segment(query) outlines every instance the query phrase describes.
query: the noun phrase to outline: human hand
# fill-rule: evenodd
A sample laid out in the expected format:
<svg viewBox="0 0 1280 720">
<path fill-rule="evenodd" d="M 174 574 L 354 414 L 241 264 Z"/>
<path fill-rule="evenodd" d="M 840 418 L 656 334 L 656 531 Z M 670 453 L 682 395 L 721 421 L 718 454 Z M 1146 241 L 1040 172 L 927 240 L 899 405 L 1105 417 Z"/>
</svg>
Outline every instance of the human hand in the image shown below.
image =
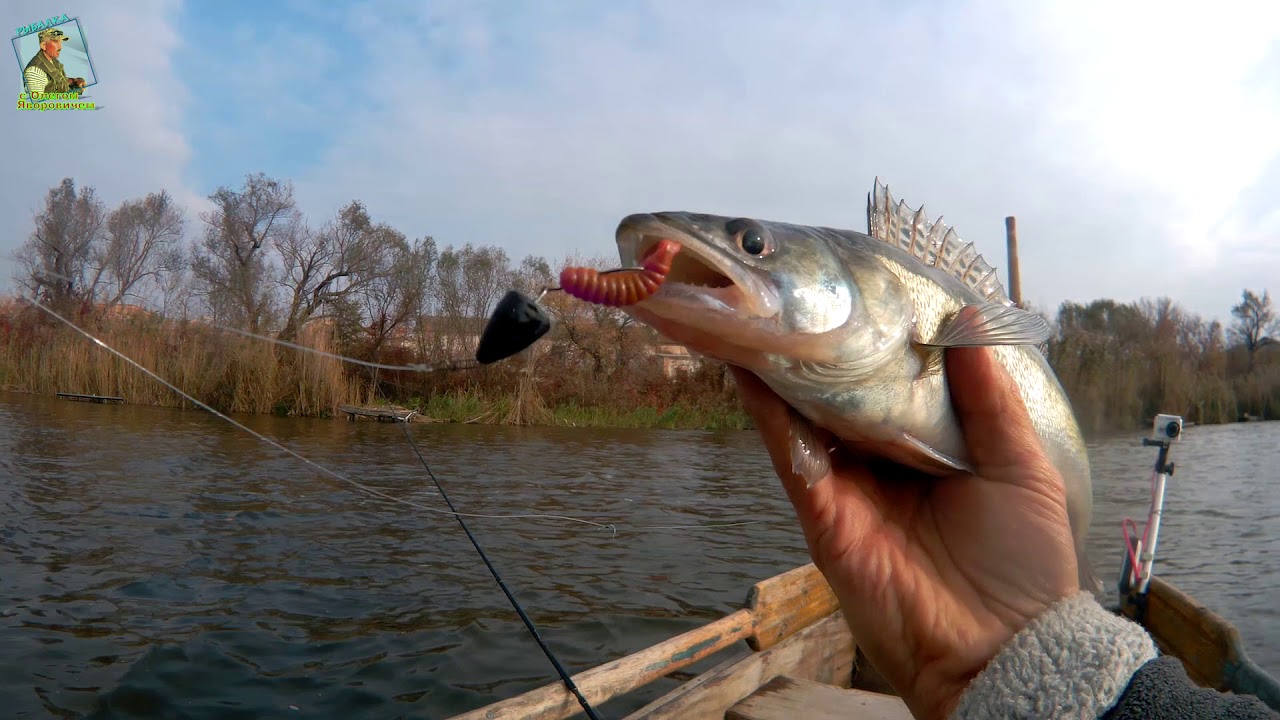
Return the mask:
<svg viewBox="0 0 1280 720">
<path fill-rule="evenodd" d="M 916 718 L 942 718 L 951 713 L 968 684 L 1012 636 L 1057 601 L 1080 591 L 1063 479 L 1044 454 L 1018 390 L 989 348 L 958 348 L 947 351 L 946 366 L 953 405 L 965 435 L 976 472 L 934 478 L 896 466 L 870 466 L 840 446 L 831 452 L 831 471 L 811 486 L 793 469 L 791 425 L 795 412 L 752 373 L 733 367 L 745 408 L 755 421 L 800 522 L 813 561 L 832 586 L 852 632 L 865 655 L 900 694 Z"/>
</svg>

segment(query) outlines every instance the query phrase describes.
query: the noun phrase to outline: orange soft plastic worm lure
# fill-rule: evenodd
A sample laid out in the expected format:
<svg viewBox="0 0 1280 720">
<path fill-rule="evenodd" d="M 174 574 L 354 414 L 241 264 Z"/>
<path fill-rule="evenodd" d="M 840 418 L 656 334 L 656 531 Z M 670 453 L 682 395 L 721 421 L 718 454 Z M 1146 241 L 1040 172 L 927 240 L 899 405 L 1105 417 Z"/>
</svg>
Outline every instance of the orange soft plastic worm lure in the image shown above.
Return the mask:
<svg viewBox="0 0 1280 720">
<path fill-rule="evenodd" d="M 672 261 L 681 248 L 680 244 L 663 238 L 644 259 L 642 268 L 602 273 L 594 268 L 578 267 L 566 267 L 560 274 L 561 289 L 579 299 L 596 304 L 618 307 L 634 304 L 645 300 L 657 291 L 671 270 Z"/>
</svg>

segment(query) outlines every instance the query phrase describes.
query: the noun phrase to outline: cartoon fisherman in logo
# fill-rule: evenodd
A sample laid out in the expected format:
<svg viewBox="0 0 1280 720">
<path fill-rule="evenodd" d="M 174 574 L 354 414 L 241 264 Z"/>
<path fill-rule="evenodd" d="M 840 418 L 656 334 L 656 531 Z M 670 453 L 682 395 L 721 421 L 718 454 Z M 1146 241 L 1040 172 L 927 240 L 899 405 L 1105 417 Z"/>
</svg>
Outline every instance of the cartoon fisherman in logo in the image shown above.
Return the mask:
<svg viewBox="0 0 1280 720">
<path fill-rule="evenodd" d="M 63 64 L 58 60 L 61 50 L 63 41 L 69 37 L 59 29 L 48 29 L 38 32 L 39 50 L 25 67 L 24 76 L 28 90 L 32 93 L 58 93 L 79 92 L 87 85 L 84 78 L 67 78 Z"/>
</svg>

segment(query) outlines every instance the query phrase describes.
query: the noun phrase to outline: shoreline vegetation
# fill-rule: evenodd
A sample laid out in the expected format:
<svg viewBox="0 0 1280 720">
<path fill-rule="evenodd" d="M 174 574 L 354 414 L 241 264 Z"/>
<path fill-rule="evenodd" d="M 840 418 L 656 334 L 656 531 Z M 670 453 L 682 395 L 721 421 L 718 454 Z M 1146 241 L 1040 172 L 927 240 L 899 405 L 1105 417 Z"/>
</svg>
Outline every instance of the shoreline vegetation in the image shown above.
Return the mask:
<svg viewBox="0 0 1280 720">
<path fill-rule="evenodd" d="M 244 336 L 229 328 L 388 366 L 435 365 L 471 356 L 492 307 L 511 288 L 533 296 L 556 281 L 552 263 L 534 254 L 515 262 L 498 246 L 442 246 L 429 236 L 415 240 L 370 217 L 363 204 L 354 200 L 314 228 L 296 207 L 291 184 L 256 173 L 237 188 L 221 187 L 208 197 L 211 209 L 193 222 L 164 190 L 107 209 L 92 188 L 77 187 L 70 177 L 50 190 L 30 237 L 17 253 L 21 295 L 41 302 L 127 356 L 220 411 L 343 418 L 339 406 L 395 407 L 417 411 L 414 421 L 689 429 L 750 429 L 724 365 L 696 360 L 614 309 L 592 306 L 554 292 L 539 302 L 553 319 L 553 330 L 529 350 L 492 365 L 456 373 L 366 368 Z M 1280 343 L 1270 339 L 1280 330 L 1269 293 L 1243 290 L 1229 326 L 1190 314 L 1169 298 L 1063 304 L 1049 320 L 1056 330 L 1046 354 L 1070 397 L 1083 430 L 1089 436 L 1143 428 L 1156 413 L 1176 413 L 1199 425 L 1280 417 Z M 192 407 L 187 401 L 31 305 L 12 298 L 0 301 L 0 388 L 46 395 L 68 392 L 122 397 L 129 404 Z M 608 267 L 606 258 L 566 257 L 553 264 Z"/>
</svg>

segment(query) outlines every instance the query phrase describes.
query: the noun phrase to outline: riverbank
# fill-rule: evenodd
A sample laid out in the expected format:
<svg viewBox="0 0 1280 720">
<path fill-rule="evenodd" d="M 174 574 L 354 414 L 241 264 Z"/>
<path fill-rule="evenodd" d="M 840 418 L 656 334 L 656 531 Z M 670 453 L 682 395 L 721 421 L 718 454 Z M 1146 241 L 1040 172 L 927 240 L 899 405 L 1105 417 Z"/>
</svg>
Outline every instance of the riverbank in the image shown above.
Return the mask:
<svg viewBox="0 0 1280 720">
<path fill-rule="evenodd" d="M 718 430 L 747 430 L 755 428 L 750 418 L 740 407 L 717 408 L 678 403 L 665 407 L 642 407 L 630 409 L 585 406 L 573 404 L 547 408 L 539 421 L 519 423 L 533 426 L 631 429 Z M 406 404 L 357 404 L 352 406 L 372 411 L 391 410 L 402 416 L 408 414 L 410 423 L 467 424 L 492 425 L 515 424 L 504 420 L 511 414 L 513 402 L 504 399 L 488 400 L 477 396 L 442 395 Z M 305 415 L 278 412 L 268 413 L 276 416 L 347 418 L 340 406 L 331 411 Z M 194 408 L 192 403 L 132 403 L 125 400 L 124 405 Z M 57 395 L 38 393 L 14 387 L 0 387 L 0 391 L 29 395 Z M 360 422 L 374 419 L 361 417 Z"/>
<path fill-rule="evenodd" d="M 638 360 L 603 371 L 558 352 L 531 363 L 525 356 L 464 372 L 447 373 L 371 370 L 363 367 L 222 332 L 197 323 L 140 318 L 80 318 L 86 329 L 117 351 L 220 412 L 311 417 L 339 417 L 342 405 L 367 407 L 394 406 L 415 411 L 417 422 L 714 430 L 752 427 L 722 369 L 714 366 L 668 378 L 655 363 Z M 39 318 L 0 314 L 0 389 L 50 396 L 67 393 L 120 397 L 126 404 L 163 407 L 196 407 L 163 384 L 66 327 L 40 322 Z M 308 326 L 297 338 L 298 343 L 326 352 L 351 353 L 353 349 L 338 346 L 323 326 Z M 384 353 L 370 360 L 402 366 L 424 361 L 420 356 Z M 446 358 L 427 355 L 426 364 L 440 363 Z"/>
<path fill-rule="evenodd" d="M 644 352 L 645 344 L 626 338 L 589 338 L 563 322 L 536 347 L 540 354 L 532 360 L 526 355 L 460 373 L 375 370 L 229 333 L 195 322 L 141 315 L 129 317 L 77 317 L 77 322 L 122 354 L 221 412 L 309 417 L 333 417 L 340 406 L 394 405 L 415 411 L 423 422 L 716 430 L 751 428 L 723 364 L 691 364 L 692 369 L 669 374 L 661 358 Z M 1147 428 L 1153 414 L 1172 412 L 1201 425 L 1232 423 L 1244 417 L 1280 418 L 1280 353 L 1261 353 L 1252 369 L 1243 348 L 1215 349 L 1205 371 L 1191 371 L 1193 357 L 1166 354 L 1152 361 L 1160 372 L 1138 366 L 1141 352 L 1103 353 L 1074 334 L 1050 343 L 1049 358 L 1071 400 L 1083 431 L 1089 438 Z M 66 327 L 12 307 L 0 313 L 0 388 L 51 396 L 61 392 L 122 397 L 127 404 L 168 407 L 194 406 L 164 385 Z M 441 364 L 450 358 L 427 337 L 415 337 L 412 343 L 370 351 L 351 340 L 335 342 L 332 325 L 307 324 L 294 340 L 304 346 L 391 365 Z"/>
<path fill-rule="evenodd" d="M 736 402 L 722 406 L 714 406 L 677 402 L 663 407 L 647 406 L 628 408 L 584 405 L 577 402 L 543 408 L 541 415 L 519 424 L 595 428 L 706 430 L 746 430 L 754 427 L 749 416 Z M 458 393 L 433 396 L 427 400 L 416 399 L 405 405 L 395 405 L 397 409 L 415 411 L 411 422 L 485 424 L 515 424 L 505 421 L 512 415 L 514 402 L 512 398 L 487 399 L 483 397 Z M 371 407 L 390 407 L 382 404 Z"/>
</svg>

